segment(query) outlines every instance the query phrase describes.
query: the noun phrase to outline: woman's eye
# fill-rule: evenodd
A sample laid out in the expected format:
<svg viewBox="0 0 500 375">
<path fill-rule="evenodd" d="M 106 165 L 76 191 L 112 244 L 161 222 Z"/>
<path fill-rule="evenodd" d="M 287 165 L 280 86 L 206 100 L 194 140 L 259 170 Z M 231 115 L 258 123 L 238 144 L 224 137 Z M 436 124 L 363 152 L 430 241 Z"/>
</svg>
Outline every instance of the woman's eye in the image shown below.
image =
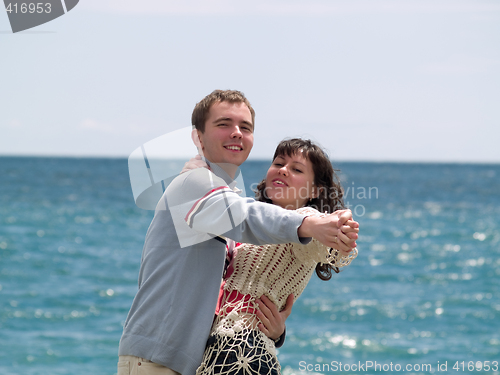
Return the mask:
<svg viewBox="0 0 500 375">
<path fill-rule="evenodd" d="M 303 172 L 299 169 L 295 168 L 294 168 L 294 171 L 301 173 Z"/>
</svg>

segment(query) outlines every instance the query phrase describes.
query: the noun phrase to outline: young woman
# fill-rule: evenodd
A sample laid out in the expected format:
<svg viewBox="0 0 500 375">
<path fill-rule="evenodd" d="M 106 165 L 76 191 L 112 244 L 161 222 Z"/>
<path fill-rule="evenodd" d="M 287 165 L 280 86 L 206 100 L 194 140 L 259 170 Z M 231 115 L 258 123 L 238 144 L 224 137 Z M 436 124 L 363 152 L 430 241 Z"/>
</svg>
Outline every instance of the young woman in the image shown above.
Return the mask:
<svg viewBox="0 0 500 375">
<path fill-rule="evenodd" d="M 220 300 L 220 310 L 214 322 L 201 365 L 197 371 L 197 375 L 214 374 L 232 375 L 237 374 L 280 374 L 280 367 L 276 354 L 275 343 L 258 329 L 260 321 L 256 315 L 257 309 L 256 299 L 265 294 L 280 310 L 284 307 L 287 298 L 292 292 L 295 299 L 301 294 L 314 272 L 323 280 L 330 280 L 333 271 L 339 272 L 339 268 L 346 266 L 357 256 L 357 249 L 343 254 L 336 250 L 330 249 L 313 239 L 308 245 L 292 243 L 288 244 L 259 246 L 247 244 L 239 244 L 234 248 L 232 260 L 226 272 Z M 343 190 L 328 158 L 322 149 L 308 140 L 291 139 L 282 141 L 277 148 L 271 165 L 264 180 L 257 187 L 257 199 L 308 215 L 324 215 L 343 208 Z M 341 217 L 342 233 L 357 232 L 357 223 L 344 211 Z"/>
</svg>

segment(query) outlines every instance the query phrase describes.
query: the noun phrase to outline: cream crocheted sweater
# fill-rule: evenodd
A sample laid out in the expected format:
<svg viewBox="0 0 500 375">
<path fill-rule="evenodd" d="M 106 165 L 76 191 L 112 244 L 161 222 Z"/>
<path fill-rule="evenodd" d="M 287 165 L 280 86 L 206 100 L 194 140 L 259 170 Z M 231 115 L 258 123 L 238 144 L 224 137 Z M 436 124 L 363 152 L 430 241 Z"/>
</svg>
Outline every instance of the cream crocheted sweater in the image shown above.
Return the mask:
<svg viewBox="0 0 500 375">
<path fill-rule="evenodd" d="M 315 270 L 317 263 L 328 263 L 333 266 L 341 268 L 348 265 L 357 255 L 356 248 L 347 256 L 340 255 L 338 251 L 329 249 L 314 239 L 306 245 L 296 243 L 282 244 L 275 244 L 259 246 L 248 244 L 242 244 L 237 247 L 232 262 L 234 270 L 226 280 L 224 288 L 225 295 L 222 299 L 220 312 L 212 328 L 212 333 L 230 337 L 246 328 L 255 328 L 259 322 L 255 312 L 258 308 L 254 300 L 263 295 L 267 296 L 280 310 L 284 308 L 288 296 L 293 293 L 296 300 L 300 296 Z M 304 207 L 295 211 L 308 216 L 315 215 L 325 215 L 310 207 Z M 245 300 L 240 297 L 235 299 L 233 290 L 247 296 Z"/>
</svg>

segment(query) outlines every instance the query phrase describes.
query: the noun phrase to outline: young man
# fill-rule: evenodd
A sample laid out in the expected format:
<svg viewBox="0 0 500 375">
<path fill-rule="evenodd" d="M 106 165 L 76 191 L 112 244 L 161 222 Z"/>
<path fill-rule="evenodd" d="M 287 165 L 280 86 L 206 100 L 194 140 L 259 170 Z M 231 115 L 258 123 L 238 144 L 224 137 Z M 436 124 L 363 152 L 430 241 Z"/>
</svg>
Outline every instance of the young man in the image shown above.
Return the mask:
<svg viewBox="0 0 500 375">
<path fill-rule="evenodd" d="M 238 167 L 247 159 L 253 145 L 254 112 L 248 100 L 239 91 L 222 91 L 216 90 L 197 104 L 193 112 L 193 139 L 212 170 L 200 168 L 181 174 L 169 185 L 158 205 L 146 237 L 139 276 L 139 289 L 127 318 L 119 349 L 118 375 L 127 374 L 135 367 L 140 366 L 143 373 L 193 375 L 200 363 L 213 320 L 224 264 L 227 240 L 257 244 L 301 242 L 306 243 L 313 237 L 328 246 L 344 251 L 354 248 L 356 235 L 347 236 L 339 230 L 339 224 L 352 217 L 349 213 L 341 215 L 329 215 L 322 218 L 303 216 L 276 206 L 240 197 L 235 186 L 235 180 L 239 175 Z M 282 333 L 273 332 L 269 334 L 273 340 Z M 264 305 L 263 312 L 269 311 Z"/>
</svg>

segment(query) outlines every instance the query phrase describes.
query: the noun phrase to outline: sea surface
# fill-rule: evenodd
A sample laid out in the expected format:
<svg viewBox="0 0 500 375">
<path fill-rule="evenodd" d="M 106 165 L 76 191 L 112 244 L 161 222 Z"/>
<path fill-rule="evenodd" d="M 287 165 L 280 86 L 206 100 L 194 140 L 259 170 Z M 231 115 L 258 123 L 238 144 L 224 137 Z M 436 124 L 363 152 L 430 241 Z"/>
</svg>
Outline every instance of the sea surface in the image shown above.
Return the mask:
<svg viewBox="0 0 500 375">
<path fill-rule="evenodd" d="M 381 163 L 338 163 L 346 193 L 346 199 L 360 224 L 359 257 L 346 269 L 326 283 L 314 276 L 288 318 L 286 343 L 278 352 L 285 375 L 304 373 L 391 374 L 403 372 L 409 374 L 450 373 L 500 374 L 500 165 Z M 0 157 L 0 374 L 72 374 L 115 374 L 118 345 L 123 325 L 137 288 L 137 279 L 143 241 L 154 212 L 138 208 L 134 203 L 126 159 Z M 263 177 L 270 161 L 249 161 L 244 165 L 243 174 L 248 196 L 252 185 Z"/>
</svg>

